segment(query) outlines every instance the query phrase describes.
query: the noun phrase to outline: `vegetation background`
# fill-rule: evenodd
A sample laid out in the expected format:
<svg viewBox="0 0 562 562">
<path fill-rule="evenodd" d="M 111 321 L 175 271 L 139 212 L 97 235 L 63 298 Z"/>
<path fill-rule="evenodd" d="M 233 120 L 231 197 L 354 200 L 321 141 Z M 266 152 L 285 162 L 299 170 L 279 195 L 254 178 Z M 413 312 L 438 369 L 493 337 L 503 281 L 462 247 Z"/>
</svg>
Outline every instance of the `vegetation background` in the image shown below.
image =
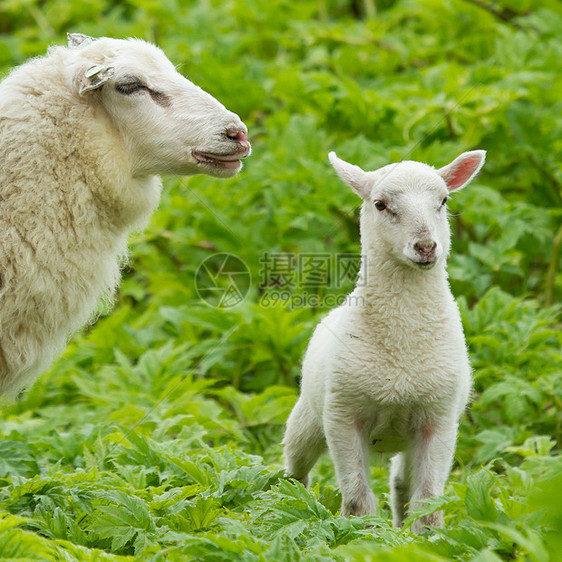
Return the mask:
<svg viewBox="0 0 562 562">
<path fill-rule="evenodd" d="M 391 560 L 558 560 L 562 549 L 562 416 L 561 329 L 558 305 L 562 289 L 560 258 L 562 201 L 560 168 L 562 15 L 556 0 L 198 0 L 85 0 L 0 0 L 0 73 L 64 41 L 67 31 L 118 37 L 136 36 L 158 43 L 183 73 L 239 114 L 249 126 L 254 153 L 239 176 L 227 181 L 206 177 L 166 178 L 162 203 L 149 228 L 131 240 L 131 256 L 115 305 L 72 341 L 61 359 L 16 404 L 3 406 L 0 417 L 0 560 L 241 560 L 248 561 Z M 462 419 L 456 461 L 445 495 L 433 501 L 429 509 L 445 509 L 446 528 L 418 537 L 390 525 L 386 459 L 373 458 L 372 483 L 380 503 L 377 517 L 342 519 L 332 465 L 326 456 L 314 470 L 311 491 L 282 478 L 280 441 L 285 420 L 297 396 L 300 358 L 328 295 L 345 295 L 354 283 L 316 289 L 320 305 L 311 307 L 264 302 L 260 279 L 264 253 L 358 253 L 357 199 L 335 176 L 325 158 L 329 149 L 368 170 L 404 158 L 444 165 L 464 150 L 486 148 L 489 158 L 479 178 L 450 202 L 454 238 L 449 277 L 461 309 L 474 369 L 473 407 Z M 212 308 L 199 298 L 194 283 L 201 261 L 219 252 L 233 253 L 247 264 L 254 280 L 248 297 L 235 308 Z"/>
</svg>

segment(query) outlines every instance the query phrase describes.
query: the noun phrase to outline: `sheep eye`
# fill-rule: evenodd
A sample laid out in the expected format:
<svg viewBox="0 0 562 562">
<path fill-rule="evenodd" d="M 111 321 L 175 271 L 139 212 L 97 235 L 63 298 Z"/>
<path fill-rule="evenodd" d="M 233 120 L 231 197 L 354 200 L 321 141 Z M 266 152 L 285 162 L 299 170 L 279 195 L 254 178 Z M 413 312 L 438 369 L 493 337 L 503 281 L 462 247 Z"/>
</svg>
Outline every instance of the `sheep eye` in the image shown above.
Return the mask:
<svg viewBox="0 0 562 562">
<path fill-rule="evenodd" d="M 382 211 L 386 209 L 387 207 L 387 205 L 382 201 L 378 200 L 373 203 L 378 211 Z"/>
<path fill-rule="evenodd" d="M 448 199 L 448 197 L 446 197 L 442 200 L 441 205 L 442 206 L 443 206 L 447 203 Z"/>
<path fill-rule="evenodd" d="M 145 85 L 138 81 L 130 82 L 115 85 L 115 89 L 120 93 L 126 95 L 130 95 L 140 91 L 146 89 Z"/>
</svg>

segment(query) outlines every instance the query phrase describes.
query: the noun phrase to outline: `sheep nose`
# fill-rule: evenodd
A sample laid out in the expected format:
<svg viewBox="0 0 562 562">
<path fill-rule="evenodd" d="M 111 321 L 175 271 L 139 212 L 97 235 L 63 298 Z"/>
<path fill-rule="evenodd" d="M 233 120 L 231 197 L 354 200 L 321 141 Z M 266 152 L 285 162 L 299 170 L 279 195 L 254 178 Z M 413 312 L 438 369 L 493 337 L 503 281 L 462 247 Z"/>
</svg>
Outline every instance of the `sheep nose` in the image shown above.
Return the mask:
<svg viewBox="0 0 562 562">
<path fill-rule="evenodd" d="M 229 128 L 226 132 L 226 136 L 230 139 L 240 143 L 244 145 L 249 145 L 247 138 L 247 130 L 240 128 Z"/>
<path fill-rule="evenodd" d="M 419 241 L 414 244 L 414 248 L 417 253 L 421 256 L 425 258 L 429 258 L 433 256 L 437 245 L 435 241 Z"/>
<path fill-rule="evenodd" d="M 251 151 L 251 146 L 247 138 L 247 129 L 243 126 L 235 126 L 227 129 L 225 134 L 227 138 L 234 141 L 238 144 L 238 150 L 240 157 L 244 158 L 250 155 Z"/>
</svg>

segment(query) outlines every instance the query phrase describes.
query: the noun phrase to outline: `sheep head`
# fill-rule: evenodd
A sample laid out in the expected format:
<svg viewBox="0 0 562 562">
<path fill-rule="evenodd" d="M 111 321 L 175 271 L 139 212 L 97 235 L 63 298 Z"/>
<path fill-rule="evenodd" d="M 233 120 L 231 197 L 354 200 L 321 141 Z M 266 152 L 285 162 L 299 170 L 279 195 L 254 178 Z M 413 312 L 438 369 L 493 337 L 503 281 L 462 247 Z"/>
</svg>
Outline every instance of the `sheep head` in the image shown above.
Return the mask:
<svg viewBox="0 0 562 562">
<path fill-rule="evenodd" d="M 446 205 L 450 193 L 461 189 L 470 182 L 484 164 L 486 151 L 478 150 L 463 153 L 447 166 L 437 169 L 423 163 L 408 161 L 387 165 L 375 171 L 365 172 L 359 167 L 339 159 L 333 151 L 329 155 L 329 160 L 338 174 L 364 201 L 361 214 L 361 227 L 362 241 L 367 252 L 390 258 L 395 262 L 420 270 L 427 270 L 444 261 L 450 250 L 450 233 Z"/>
<path fill-rule="evenodd" d="M 242 169 L 242 159 L 250 155 L 251 148 L 247 138 L 247 129 L 238 116 L 227 109 L 209 94 L 182 76 L 160 49 L 149 43 L 136 39 L 121 40 L 108 38 L 95 39 L 81 34 L 68 34 L 70 61 L 68 69 L 69 79 L 78 96 L 85 102 L 99 105 L 105 110 L 124 141 L 130 156 L 132 173 L 135 177 L 156 174 L 190 175 L 202 173 L 218 177 L 231 177 Z"/>
</svg>

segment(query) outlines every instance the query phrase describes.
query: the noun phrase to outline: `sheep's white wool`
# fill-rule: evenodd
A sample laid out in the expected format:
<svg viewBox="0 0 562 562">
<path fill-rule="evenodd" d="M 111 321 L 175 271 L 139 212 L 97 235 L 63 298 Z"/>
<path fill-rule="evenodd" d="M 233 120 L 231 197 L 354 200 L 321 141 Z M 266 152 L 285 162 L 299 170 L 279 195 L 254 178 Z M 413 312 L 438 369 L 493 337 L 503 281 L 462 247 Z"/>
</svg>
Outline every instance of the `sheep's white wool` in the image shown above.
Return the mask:
<svg viewBox="0 0 562 562">
<path fill-rule="evenodd" d="M 372 443 L 376 451 L 396 453 L 391 463 L 391 494 L 394 525 L 400 526 L 407 515 L 408 503 L 442 494 L 453 458 L 459 418 L 467 403 L 471 386 L 471 372 L 459 312 L 450 290 L 445 267 L 450 245 L 450 232 L 445 204 L 449 193 L 466 185 L 484 163 L 485 151 L 472 151 L 462 155 L 440 171 L 419 162 L 404 162 L 387 166 L 373 172 L 366 172 L 330 154 L 330 160 L 339 175 L 364 199 L 360 222 L 362 248 L 361 281 L 345 304 L 331 312 L 316 328 L 303 361 L 301 395 L 288 420 L 284 443 L 286 474 L 308 484 L 308 474 L 326 445 L 332 457 L 342 497 L 342 514 L 357 515 L 373 514 L 377 504 L 368 483 L 368 451 Z M 439 511 L 415 523 L 414 530 L 419 531 L 426 525 L 442 525 L 442 515 Z"/>
<path fill-rule="evenodd" d="M 0 286 L 0 394 L 13 395 L 32 382 L 63 348 L 69 335 L 89 319 L 101 294 L 112 292 L 120 277 L 119 258 L 125 255 L 127 234 L 144 225 L 160 200 L 161 181 L 155 174 L 206 174 L 229 178 L 241 169 L 240 159 L 250 154 L 246 127 L 235 114 L 225 109 L 217 100 L 181 76 L 159 48 L 140 40 L 94 39 L 71 33 L 68 47 L 52 47 L 46 56 L 32 60 L 14 70 L 0 84 Z"/>
</svg>

